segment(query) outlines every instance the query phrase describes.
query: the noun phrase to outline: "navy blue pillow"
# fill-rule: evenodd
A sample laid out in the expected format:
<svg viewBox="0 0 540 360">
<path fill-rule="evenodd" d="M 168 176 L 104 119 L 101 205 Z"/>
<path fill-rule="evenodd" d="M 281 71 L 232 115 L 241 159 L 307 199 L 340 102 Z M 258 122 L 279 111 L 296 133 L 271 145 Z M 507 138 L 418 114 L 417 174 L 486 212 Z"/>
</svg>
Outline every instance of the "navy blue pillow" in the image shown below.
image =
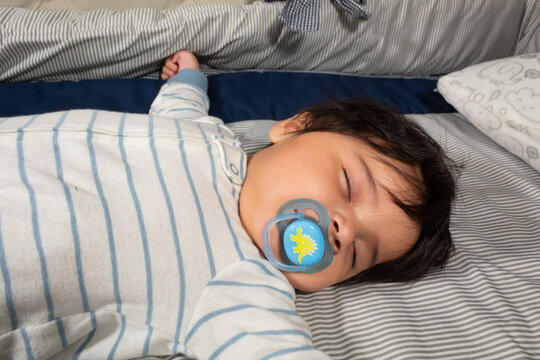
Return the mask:
<svg viewBox="0 0 540 360">
<path fill-rule="evenodd" d="M 362 77 L 332 74 L 281 72 L 236 72 L 208 76 L 209 84 L 210 114 L 221 118 L 226 122 L 253 119 L 271 119 L 280 120 L 293 115 L 305 107 L 317 104 L 326 100 L 344 98 L 354 96 L 362 96 L 386 104 L 403 113 L 434 113 L 455 112 L 454 108 L 443 99 L 441 95 L 435 92 L 436 80 L 422 79 L 383 78 Z M 0 83 L 0 116 L 4 117 L 73 109 L 87 108 L 134 113 L 147 113 L 152 102 L 164 82 L 160 80 L 140 79 L 104 79 L 80 81 Z"/>
</svg>

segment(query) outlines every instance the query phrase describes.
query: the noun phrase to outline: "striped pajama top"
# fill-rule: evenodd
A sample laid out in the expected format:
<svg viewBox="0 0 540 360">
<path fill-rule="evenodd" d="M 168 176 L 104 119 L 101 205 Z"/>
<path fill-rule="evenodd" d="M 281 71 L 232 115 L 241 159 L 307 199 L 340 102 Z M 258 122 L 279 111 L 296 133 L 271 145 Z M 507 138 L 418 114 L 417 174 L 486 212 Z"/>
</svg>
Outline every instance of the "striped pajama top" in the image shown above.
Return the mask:
<svg viewBox="0 0 540 360">
<path fill-rule="evenodd" d="M 246 170 L 246 156 L 239 142 L 221 120 L 208 116 L 207 82 L 203 74 L 194 70 L 183 70 L 165 84 L 152 105 L 149 116 L 92 110 L 78 110 L 0 119 L 0 345 L 0 358 L 31 359 L 123 359 L 151 355 L 185 354 L 198 359 L 309 359 L 329 358 L 312 346 L 311 335 L 306 323 L 295 311 L 293 289 L 284 276 L 264 259 L 243 228 L 238 213 L 237 201 Z"/>
</svg>

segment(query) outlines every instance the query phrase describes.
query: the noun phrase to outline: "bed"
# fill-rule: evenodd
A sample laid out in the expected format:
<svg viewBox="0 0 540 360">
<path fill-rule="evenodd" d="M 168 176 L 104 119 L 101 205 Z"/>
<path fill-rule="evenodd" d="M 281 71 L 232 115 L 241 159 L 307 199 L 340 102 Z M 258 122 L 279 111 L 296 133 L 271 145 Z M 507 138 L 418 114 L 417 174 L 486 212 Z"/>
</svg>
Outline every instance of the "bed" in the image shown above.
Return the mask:
<svg viewBox="0 0 540 360">
<path fill-rule="evenodd" d="M 278 19 L 284 3 L 254 3 L 249 5 L 205 4 L 166 10 L 147 9 L 78 11 L 69 9 L 40 11 L 0 7 L 0 117 L 82 108 L 145 113 L 162 83 L 157 77 L 161 61 L 175 49 L 188 48 L 198 54 L 210 81 L 211 114 L 221 117 L 238 136 L 249 154 L 269 143 L 265 133 L 274 120 L 284 119 L 302 108 L 325 99 L 364 96 L 389 105 L 407 114 L 428 131 L 463 168 L 458 178 L 458 196 L 451 219 L 451 230 L 456 249 L 445 270 L 408 284 L 360 284 L 348 287 L 335 286 L 313 294 L 296 293 L 297 312 L 308 321 L 315 345 L 334 359 L 529 359 L 540 358 L 540 105 L 540 1 L 462 0 L 458 2 L 392 1 L 371 1 L 365 6 L 371 17 L 367 20 L 354 20 L 344 15 L 333 3 L 321 1 L 319 31 L 307 33 L 288 31 Z M 186 358 L 181 353 L 166 358 Z"/>
</svg>

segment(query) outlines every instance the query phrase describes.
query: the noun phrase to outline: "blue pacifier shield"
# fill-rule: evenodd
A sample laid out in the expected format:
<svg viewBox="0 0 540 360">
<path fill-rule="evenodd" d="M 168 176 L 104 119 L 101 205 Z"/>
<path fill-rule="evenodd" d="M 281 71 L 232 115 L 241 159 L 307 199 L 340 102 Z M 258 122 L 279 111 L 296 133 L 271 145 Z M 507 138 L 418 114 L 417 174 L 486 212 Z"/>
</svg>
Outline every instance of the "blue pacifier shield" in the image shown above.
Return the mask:
<svg viewBox="0 0 540 360">
<path fill-rule="evenodd" d="M 314 199 L 299 198 L 288 201 L 278 210 L 278 214 L 269 220 L 264 227 L 262 237 L 263 252 L 270 263 L 277 268 L 283 271 L 295 272 L 314 273 L 324 270 L 331 264 L 334 256 L 333 248 L 328 239 L 329 216 L 323 205 Z M 275 226 L 277 231 L 271 239 L 270 232 Z M 307 210 L 312 216 L 303 215 Z"/>
<path fill-rule="evenodd" d="M 318 263 L 322 258 L 324 254 L 324 237 L 320 228 L 316 223 L 305 218 L 293 222 L 287 227 L 283 235 L 283 244 L 285 252 L 288 258 L 293 264 L 300 265 L 312 265 Z"/>
</svg>

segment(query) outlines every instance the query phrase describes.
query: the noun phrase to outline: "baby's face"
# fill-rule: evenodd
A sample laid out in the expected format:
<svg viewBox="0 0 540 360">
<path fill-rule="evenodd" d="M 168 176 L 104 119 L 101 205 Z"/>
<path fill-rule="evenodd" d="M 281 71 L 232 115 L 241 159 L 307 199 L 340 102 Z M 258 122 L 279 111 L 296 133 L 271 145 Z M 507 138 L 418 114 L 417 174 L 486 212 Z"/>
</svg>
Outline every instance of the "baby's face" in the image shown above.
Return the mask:
<svg viewBox="0 0 540 360">
<path fill-rule="evenodd" d="M 284 272 L 290 283 L 297 289 L 307 291 L 316 291 L 350 278 L 376 264 L 395 259 L 405 254 L 417 240 L 420 232 L 420 226 L 412 221 L 392 200 L 389 191 L 401 199 L 415 199 L 415 194 L 408 183 L 390 167 L 379 160 L 383 157 L 362 141 L 344 135 L 326 132 L 312 132 L 295 136 L 291 135 L 277 139 L 275 144 L 257 153 L 249 160 L 246 179 L 240 195 L 240 214 L 244 227 L 262 253 L 262 234 L 265 223 L 277 214 L 278 209 L 287 201 L 298 198 L 308 198 L 316 200 L 324 205 L 330 218 L 330 223 L 328 236 L 334 252 L 334 259 L 330 266 L 321 272 L 311 274 Z M 394 160 L 383 158 L 408 173 L 415 174 L 413 169 Z"/>
</svg>

